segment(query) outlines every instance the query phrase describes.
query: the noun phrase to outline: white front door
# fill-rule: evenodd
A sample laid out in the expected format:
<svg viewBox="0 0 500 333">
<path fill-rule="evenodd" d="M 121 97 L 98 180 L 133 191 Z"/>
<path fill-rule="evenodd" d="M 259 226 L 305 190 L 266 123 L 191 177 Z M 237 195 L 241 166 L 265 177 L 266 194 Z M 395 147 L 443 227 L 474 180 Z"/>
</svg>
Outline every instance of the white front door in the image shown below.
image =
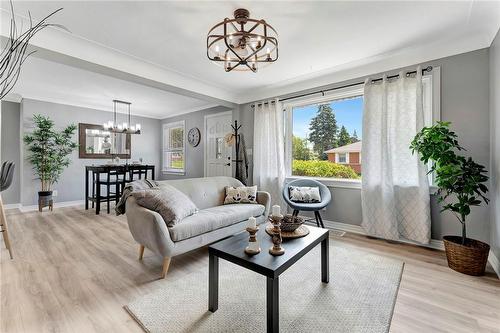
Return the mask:
<svg viewBox="0 0 500 333">
<path fill-rule="evenodd" d="M 232 111 L 211 115 L 205 117 L 205 177 L 218 176 L 232 176 L 232 147 L 226 145 L 224 138 L 228 134 L 232 133 Z"/>
</svg>

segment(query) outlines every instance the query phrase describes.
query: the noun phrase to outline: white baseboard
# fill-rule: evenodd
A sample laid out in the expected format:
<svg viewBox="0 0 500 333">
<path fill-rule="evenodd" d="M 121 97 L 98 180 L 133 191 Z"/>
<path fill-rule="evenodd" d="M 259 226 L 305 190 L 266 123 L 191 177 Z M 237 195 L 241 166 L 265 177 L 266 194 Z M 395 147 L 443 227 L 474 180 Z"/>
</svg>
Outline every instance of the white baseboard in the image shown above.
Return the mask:
<svg viewBox="0 0 500 333">
<path fill-rule="evenodd" d="M 500 278 L 500 261 L 490 249 L 488 260 L 489 264 L 490 263 L 498 277 Z"/>
<path fill-rule="evenodd" d="M 363 228 L 358 225 L 354 225 L 326 220 L 323 220 L 325 227 L 331 229 L 335 229 L 344 231 L 363 235 L 367 235 Z M 444 250 L 444 246 L 443 241 L 439 240 L 431 239 L 430 244 L 422 244 L 414 242 L 407 240 L 399 240 L 398 242 L 426 247 L 440 250 Z"/>
<path fill-rule="evenodd" d="M 84 204 L 84 200 L 77 200 L 75 201 L 55 202 L 54 203 L 54 208 L 67 207 L 73 206 L 82 205 Z M 25 212 L 36 211 L 38 210 L 38 205 L 35 205 L 23 206 L 19 204 L 20 207 L 18 207 L 21 212 Z"/>
<path fill-rule="evenodd" d="M 363 235 L 367 235 L 363 228 L 361 226 L 325 220 L 323 220 L 325 227 L 331 229 L 335 229 L 339 230 Z M 444 251 L 444 244 L 442 240 L 431 239 L 430 244 L 422 244 L 410 241 L 403 240 L 399 240 L 399 242 L 403 243 L 416 245 L 420 246 L 439 250 Z M 488 262 L 490 263 L 498 277 L 500 278 L 500 261 L 490 249 Z"/>
<path fill-rule="evenodd" d="M 5 210 L 16 209 L 20 209 L 22 207 L 20 203 L 17 203 L 13 204 L 5 204 L 4 207 Z"/>
</svg>

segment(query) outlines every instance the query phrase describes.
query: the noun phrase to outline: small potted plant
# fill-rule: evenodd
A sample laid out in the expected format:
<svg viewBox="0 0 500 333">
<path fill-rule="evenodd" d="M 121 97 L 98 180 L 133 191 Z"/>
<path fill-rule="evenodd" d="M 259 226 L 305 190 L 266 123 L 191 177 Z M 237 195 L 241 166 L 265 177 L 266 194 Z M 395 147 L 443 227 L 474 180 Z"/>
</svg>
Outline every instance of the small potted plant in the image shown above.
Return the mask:
<svg viewBox="0 0 500 333">
<path fill-rule="evenodd" d="M 54 122 L 47 117 L 40 115 L 34 115 L 33 120 L 36 128 L 31 133 L 24 135 L 24 141 L 27 146 L 28 154 L 28 159 L 33 166 L 33 170 L 41 182 L 41 191 L 38 192 L 39 198 L 39 207 L 42 208 L 48 205 L 52 198 L 52 185 L 58 181 L 63 171 L 70 163 L 69 154 L 79 146 L 72 139 L 76 129 L 76 125 L 72 124 L 59 132 L 54 129 Z"/>
<path fill-rule="evenodd" d="M 455 133 L 449 129 L 450 122 L 439 122 L 435 125 L 423 128 L 415 137 L 410 146 L 413 152 L 417 152 L 424 163 L 431 163 L 430 173 L 434 173 L 435 183 L 438 188 L 438 200 L 442 207 L 442 211 L 451 211 L 461 224 L 462 236 L 444 236 L 443 239 L 449 267 L 459 272 L 470 275 L 484 275 L 490 247 L 486 243 L 467 237 L 466 229 L 467 217 L 471 211 L 471 206 L 478 206 L 483 203 L 488 204 L 489 200 L 486 196 L 488 189 L 485 183 L 489 180 L 484 166 L 476 163 L 471 159 L 457 154 L 457 152 L 465 150 L 459 144 Z"/>
</svg>

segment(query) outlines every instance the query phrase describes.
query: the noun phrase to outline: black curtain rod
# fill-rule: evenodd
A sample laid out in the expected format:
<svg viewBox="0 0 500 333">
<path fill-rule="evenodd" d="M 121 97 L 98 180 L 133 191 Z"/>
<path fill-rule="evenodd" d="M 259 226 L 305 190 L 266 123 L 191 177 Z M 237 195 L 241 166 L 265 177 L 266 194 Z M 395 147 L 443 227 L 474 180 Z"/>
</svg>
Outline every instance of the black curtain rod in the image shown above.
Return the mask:
<svg viewBox="0 0 500 333">
<path fill-rule="evenodd" d="M 364 80 L 363 82 L 360 82 L 349 84 L 343 86 L 312 92 L 290 97 L 281 99 L 278 101 L 284 101 L 298 98 L 316 94 L 320 93 L 324 95 L 325 92 L 333 91 L 336 90 L 355 86 L 359 85 L 364 84 Z M 422 75 L 423 73 L 432 71 L 432 66 L 429 66 L 423 69 L 422 70 Z M 388 76 L 385 78 L 389 79 L 398 78 L 400 74 L 395 75 Z M 372 83 L 378 82 L 383 80 L 383 78 L 378 78 L 376 79 L 372 79 L 371 82 Z M 408 76 L 418 73 L 415 71 L 410 71 L 406 73 L 406 76 Z"/>
<path fill-rule="evenodd" d="M 354 83 L 341 86 L 322 90 L 317 91 L 298 95 L 290 97 L 279 99 L 280 102 L 289 100 L 308 96 L 320 93 L 324 95 L 325 91 L 326 92 L 342 89 L 364 84 L 364 82 L 356 82 L 358 83 Z M 429 66 L 423 69 L 422 70 L 422 75 L 423 73 L 432 71 L 433 67 Z M 396 74 L 394 75 L 388 76 L 385 78 L 389 79 L 398 78 L 400 74 Z M 378 78 L 376 79 L 372 79 L 371 82 L 373 83 L 378 82 L 383 80 L 383 78 Z M 418 73 L 415 71 L 410 71 L 405 74 L 408 76 Z M 255 105 L 262 105 L 262 103 L 257 103 L 259 104 L 252 104 L 251 107 L 255 107 Z M 268 104 L 268 102 L 264 102 L 263 104 Z M 271 101 L 271 103 L 275 103 L 275 101 Z"/>
</svg>

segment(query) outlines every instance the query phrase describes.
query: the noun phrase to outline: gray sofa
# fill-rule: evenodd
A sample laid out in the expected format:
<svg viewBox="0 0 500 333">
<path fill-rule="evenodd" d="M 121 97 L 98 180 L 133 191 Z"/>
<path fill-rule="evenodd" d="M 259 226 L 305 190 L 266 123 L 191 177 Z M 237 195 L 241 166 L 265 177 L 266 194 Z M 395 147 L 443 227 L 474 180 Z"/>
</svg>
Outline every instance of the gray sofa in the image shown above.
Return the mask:
<svg viewBox="0 0 500 333">
<path fill-rule="evenodd" d="M 249 216 L 257 217 L 257 224 L 263 223 L 269 214 L 270 198 L 269 193 L 261 191 L 257 192 L 257 204 L 237 204 L 223 205 L 226 186 L 243 186 L 238 180 L 230 177 L 208 177 L 177 180 L 158 181 L 159 185 L 166 184 L 173 186 L 184 193 L 192 200 L 199 210 L 199 212 L 184 219 L 172 227 L 168 227 L 162 217 L 156 212 L 138 205 L 134 197 L 130 196 L 126 202 L 126 213 L 128 225 L 133 237 L 140 245 L 139 259 L 143 259 L 144 247 L 164 258 L 162 278 L 166 276 L 171 258 L 175 256 L 209 244 L 244 230 Z"/>
</svg>

